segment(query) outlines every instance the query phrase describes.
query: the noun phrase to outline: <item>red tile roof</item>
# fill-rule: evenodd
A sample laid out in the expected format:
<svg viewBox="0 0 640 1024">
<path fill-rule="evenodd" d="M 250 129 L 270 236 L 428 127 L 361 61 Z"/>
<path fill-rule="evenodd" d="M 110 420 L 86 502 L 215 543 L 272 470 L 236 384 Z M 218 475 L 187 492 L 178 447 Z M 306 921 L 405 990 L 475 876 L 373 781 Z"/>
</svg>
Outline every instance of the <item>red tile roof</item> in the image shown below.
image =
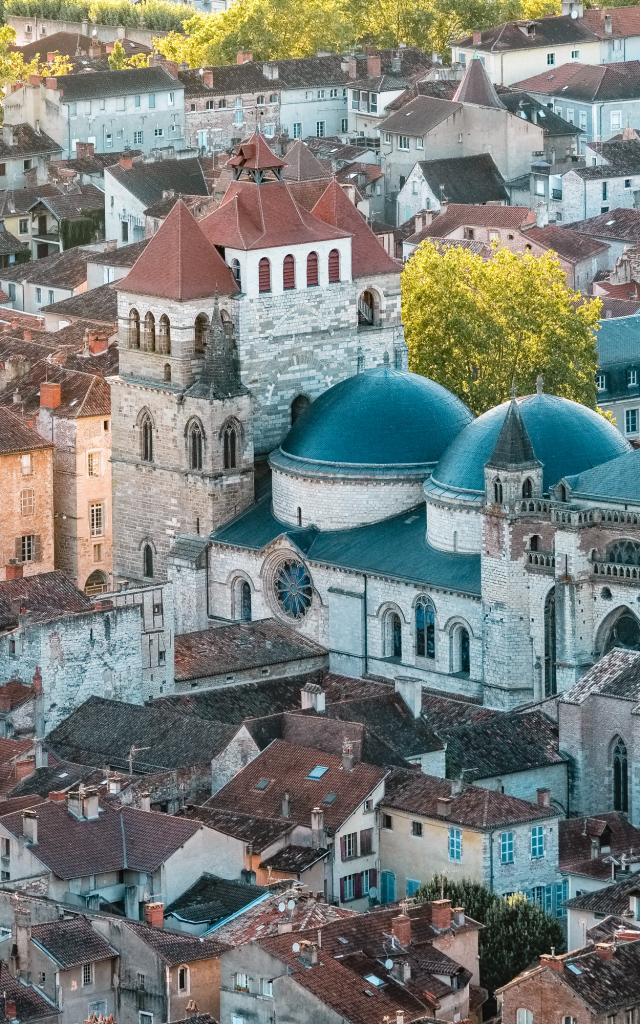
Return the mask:
<svg viewBox="0 0 640 1024">
<path fill-rule="evenodd" d="M 29 426 L 6 408 L 0 408 L 0 455 L 11 454 L 53 447 L 52 443 L 42 438 L 38 432 Z"/>
<path fill-rule="evenodd" d="M 622 37 L 640 35 L 640 5 L 620 8 L 610 7 L 596 8 L 592 10 L 585 10 L 582 19 L 583 23 L 596 35 L 601 38 Z M 611 21 L 611 32 L 605 28 L 605 17 L 609 17 Z"/>
<path fill-rule="evenodd" d="M 264 136 L 256 130 L 249 139 L 239 145 L 237 152 L 227 162 L 228 166 L 243 170 L 266 170 L 283 168 L 287 162 L 277 157 L 269 147 Z"/>
<path fill-rule="evenodd" d="M 618 860 L 624 854 L 627 858 L 636 860 L 640 854 L 640 829 L 636 828 L 619 812 L 610 812 L 594 817 L 581 817 L 562 820 L 559 825 L 559 863 L 562 871 L 588 875 L 607 879 L 611 877 L 611 855 Z"/>
<path fill-rule="evenodd" d="M 526 234 L 532 238 L 537 244 L 554 251 L 562 258 L 572 263 L 578 263 L 608 249 L 608 245 L 596 239 L 588 237 L 567 227 L 562 227 L 550 224 L 543 227 L 533 226 L 526 228 Z"/>
<path fill-rule="evenodd" d="M 25 683 L 19 679 L 11 679 L 0 686 L 0 713 L 4 711 L 9 711 L 20 706 L 33 697 L 33 687 Z"/>
<path fill-rule="evenodd" d="M 466 225 L 480 227 L 518 229 L 526 225 L 535 223 L 535 215 L 529 208 L 521 206 L 489 206 L 466 204 L 449 204 L 445 211 L 438 214 L 422 234 L 426 237 L 445 237 L 455 230 Z"/>
<path fill-rule="evenodd" d="M 352 274 L 353 278 L 388 273 L 400 274 L 401 265 L 389 256 L 358 210 L 349 199 L 342 187 L 333 179 L 328 186 L 314 207 L 312 213 L 317 217 L 341 229 L 352 236 Z"/>
<path fill-rule="evenodd" d="M 319 929 L 338 920 L 354 918 L 356 912 L 326 903 L 323 899 L 316 899 L 309 891 L 292 888 L 284 892 L 280 890 L 270 894 L 266 900 L 245 911 L 236 918 L 216 930 L 216 936 L 233 946 L 241 946 L 251 941 L 279 934 L 284 917 L 285 922 L 295 932 L 307 929 Z M 293 908 L 288 908 L 284 915 L 278 908 L 283 901 L 287 904 L 292 898 L 294 903 Z"/>
<path fill-rule="evenodd" d="M 119 290 L 141 294 L 148 294 L 177 301 L 185 301 L 213 296 L 217 294 L 232 295 L 239 290 L 230 269 L 205 236 L 199 225 L 181 200 L 176 203 L 158 231 L 138 258 L 128 275 L 118 285 Z"/>
</svg>

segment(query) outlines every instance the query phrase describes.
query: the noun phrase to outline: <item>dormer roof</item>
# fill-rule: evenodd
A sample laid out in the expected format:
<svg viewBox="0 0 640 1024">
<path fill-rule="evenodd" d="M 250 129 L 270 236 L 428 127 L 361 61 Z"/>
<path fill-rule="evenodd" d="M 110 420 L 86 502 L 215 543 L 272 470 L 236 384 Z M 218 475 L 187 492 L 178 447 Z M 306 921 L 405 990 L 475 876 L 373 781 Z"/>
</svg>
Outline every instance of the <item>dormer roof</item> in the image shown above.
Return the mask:
<svg viewBox="0 0 640 1024">
<path fill-rule="evenodd" d="M 227 162 L 227 166 L 232 167 L 238 177 L 243 171 L 254 172 L 258 171 L 262 172 L 270 170 L 278 171 L 285 167 L 286 162 L 275 155 L 268 145 L 264 137 L 260 132 L 256 131 L 249 139 L 240 144 L 237 151 Z"/>
</svg>

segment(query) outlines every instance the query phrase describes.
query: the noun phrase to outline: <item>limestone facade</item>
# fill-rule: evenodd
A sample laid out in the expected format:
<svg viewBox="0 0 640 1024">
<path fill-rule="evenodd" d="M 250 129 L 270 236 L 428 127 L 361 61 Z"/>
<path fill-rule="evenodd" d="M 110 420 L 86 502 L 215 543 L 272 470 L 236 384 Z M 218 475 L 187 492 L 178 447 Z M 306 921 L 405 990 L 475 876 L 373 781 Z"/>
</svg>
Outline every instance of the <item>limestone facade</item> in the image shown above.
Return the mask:
<svg viewBox="0 0 640 1024">
<path fill-rule="evenodd" d="M 54 567 L 54 511 L 53 448 L 38 439 L 34 431 L 35 444 L 24 443 L 22 451 L 0 452 L 0 485 L 2 492 L 0 523 L 0 581 L 12 577 L 12 572 L 20 571 L 21 576 L 51 571 Z M 9 563 L 19 563 L 19 568 Z"/>
</svg>

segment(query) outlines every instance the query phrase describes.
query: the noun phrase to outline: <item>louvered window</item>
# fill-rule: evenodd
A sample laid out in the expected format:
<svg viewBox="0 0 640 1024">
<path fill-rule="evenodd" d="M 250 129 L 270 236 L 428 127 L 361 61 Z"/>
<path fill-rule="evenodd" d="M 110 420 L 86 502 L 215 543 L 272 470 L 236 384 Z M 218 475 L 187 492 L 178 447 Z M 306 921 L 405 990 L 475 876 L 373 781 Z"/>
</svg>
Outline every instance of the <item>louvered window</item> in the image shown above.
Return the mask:
<svg viewBox="0 0 640 1024">
<path fill-rule="evenodd" d="M 319 282 L 318 271 L 318 256 L 316 252 L 312 252 L 308 254 L 307 261 L 307 287 L 318 286 Z"/>
<path fill-rule="evenodd" d="M 262 257 L 259 262 L 258 274 L 259 292 L 271 292 L 271 271 L 270 262 L 267 257 Z"/>
<path fill-rule="evenodd" d="M 293 256 L 290 254 L 285 257 L 283 263 L 283 289 L 288 290 L 295 289 L 295 261 Z"/>
<path fill-rule="evenodd" d="M 340 255 L 338 249 L 334 249 L 330 251 L 328 259 L 328 269 L 329 283 L 336 283 L 340 281 Z"/>
</svg>

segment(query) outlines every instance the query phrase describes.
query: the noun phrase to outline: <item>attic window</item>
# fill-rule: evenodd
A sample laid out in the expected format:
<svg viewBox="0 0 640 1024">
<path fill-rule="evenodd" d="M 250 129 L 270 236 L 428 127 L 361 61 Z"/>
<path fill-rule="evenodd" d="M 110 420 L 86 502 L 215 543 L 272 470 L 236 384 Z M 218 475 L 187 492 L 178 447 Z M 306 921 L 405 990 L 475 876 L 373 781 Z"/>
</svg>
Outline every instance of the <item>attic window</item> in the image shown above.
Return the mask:
<svg viewBox="0 0 640 1024">
<path fill-rule="evenodd" d="M 364 976 L 364 980 L 366 981 L 375 987 L 378 988 L 384 987 L 385 982 L 377 976 L 373 974 L 369 974 Z"/>
<path fill-rule="evenodd" d="M 330 805 L 334 803 L 338 795 L 334 792 L 328 792 L 324 797 L 322 801 L 323 805 Z"/>
<path fill-rule="evenodd" d="M 328 769 L 326 766 L 316 765 L 308 774 L 307 778 L 313 780 L 317 780 L 321 779 Z"/>
<path fill-rule="evenodd" d="M 338 938 L 338 942 L 343 945 L 347 945 L 349 944 L 349 940 L 347 937 L 343 936 L 339 936 Z"/>
<path fill-rule="evenodd" d="M 582 969 L 572 962 L 566 965 L 568 970 L 569 970 L 576 975 L 580 976 L 583 972 Z"/>
<path fill-rule="evenodd" d="M 264 791 L 269 786 L 270 780 L 267 778 L 262 778 L 256 783 L 255 788 L 258 790 Z"/>
</svg>

